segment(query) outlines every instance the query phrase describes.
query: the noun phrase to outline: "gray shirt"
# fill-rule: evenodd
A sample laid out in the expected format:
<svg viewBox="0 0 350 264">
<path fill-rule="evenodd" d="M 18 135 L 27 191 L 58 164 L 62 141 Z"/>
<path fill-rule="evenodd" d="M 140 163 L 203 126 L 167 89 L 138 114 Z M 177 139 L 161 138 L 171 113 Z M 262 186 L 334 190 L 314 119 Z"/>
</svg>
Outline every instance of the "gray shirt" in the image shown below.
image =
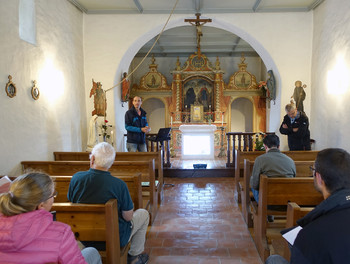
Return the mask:
<svg viewBox="0 0 350 264">
<path fill-rule="evenodd" d="M 285 154 L 281 153 L 279 149 L 270 149 L 268 152 L 256 158 L 254 163 L 252 175 L 250 179 L 250 186 L 254 189 L 259 190 L 260 174 L 264 174 L 268 177 L 295 177 L 296 173 L 296 169 L 294 161 L 289 157 Z"/>
</svg>

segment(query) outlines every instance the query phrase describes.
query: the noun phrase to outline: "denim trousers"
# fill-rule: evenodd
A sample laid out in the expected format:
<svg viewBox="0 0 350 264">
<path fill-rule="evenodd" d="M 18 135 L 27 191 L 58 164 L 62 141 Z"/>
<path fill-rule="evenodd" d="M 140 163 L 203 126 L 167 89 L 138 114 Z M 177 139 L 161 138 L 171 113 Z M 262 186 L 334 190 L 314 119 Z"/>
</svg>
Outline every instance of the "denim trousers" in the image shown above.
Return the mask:
<svg viewBox="0 0 350 264">
<path fill-rule="evenodd" d="M 145 143 L 141 144 L 133 143 L 127 143 L 126 145 L 128 153 L 129 152 L 137 152 L 135 151 L 143 152 L 147 152 L 147 147 Z"/>
</svg>

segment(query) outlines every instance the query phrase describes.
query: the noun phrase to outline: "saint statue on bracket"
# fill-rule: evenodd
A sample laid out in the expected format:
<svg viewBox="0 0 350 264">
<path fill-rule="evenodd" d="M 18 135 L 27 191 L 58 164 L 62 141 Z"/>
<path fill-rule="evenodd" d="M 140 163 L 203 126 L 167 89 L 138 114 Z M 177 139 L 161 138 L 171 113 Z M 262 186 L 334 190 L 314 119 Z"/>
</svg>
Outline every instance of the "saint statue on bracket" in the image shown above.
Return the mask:
<svg viewBox="0 0 350 264">
<path fill-rule="evenodd" d="M 93 95 L 94 97 L 94 109 L 92 112 L 92 116 L 96 115 L 99 116 L 106 116 L 106 111 L 107 107 L 106 96 L 105 92 L 102 88 L 102 84 L 99 82 L 94 82 L 93 78 L 92 81 L 93 85 L 90 91 L 90 99 Z"/>
</svg>

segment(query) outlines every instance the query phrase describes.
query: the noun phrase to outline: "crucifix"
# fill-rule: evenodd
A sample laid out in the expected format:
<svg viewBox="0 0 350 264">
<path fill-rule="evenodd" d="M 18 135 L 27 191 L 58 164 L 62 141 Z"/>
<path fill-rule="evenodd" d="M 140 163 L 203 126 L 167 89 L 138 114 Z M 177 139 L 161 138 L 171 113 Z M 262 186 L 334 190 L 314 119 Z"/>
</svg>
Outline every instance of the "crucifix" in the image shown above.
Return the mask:
<svg viewBox="0 0 350 264">
<path fill-rule="evenodd" d="M 203 36 L 202 30 L 202 26 L 207 23 L 213 21 L 210 19 L 202 19 L 200 18 L 201 14 L 200 13 L 196 13 L 196 19 L 185 19 L 184 22 L 188 22 L 192 25 L 196 26 L 197 44 L 197 54 L 199 57 L 201 53 L 200 48 L 200 40 L 201 36 Z"/>
</svg>

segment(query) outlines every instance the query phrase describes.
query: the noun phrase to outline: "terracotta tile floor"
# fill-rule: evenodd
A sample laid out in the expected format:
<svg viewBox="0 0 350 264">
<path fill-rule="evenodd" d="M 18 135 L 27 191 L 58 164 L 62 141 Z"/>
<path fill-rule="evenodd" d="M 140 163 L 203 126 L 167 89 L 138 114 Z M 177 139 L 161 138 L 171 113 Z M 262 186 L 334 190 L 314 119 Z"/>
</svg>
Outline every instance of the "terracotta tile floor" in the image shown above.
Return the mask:
<svg viewBox="0 0 350 264">
<path fill-rule="evenodd" d="M 233 189 L 234 183 L 232 178 L 165 178 L 166 183 L 174 183 L 175 187 L 165 187 L 164 194 L 164 199 L 149 233 L 146 244 L 146 251 L 150 256 L 150 264 L 162 263 L 167 264 L 179 263 L 194 264 L 262 264 L 248 230 L 233 196 Z"/>
</svg>

